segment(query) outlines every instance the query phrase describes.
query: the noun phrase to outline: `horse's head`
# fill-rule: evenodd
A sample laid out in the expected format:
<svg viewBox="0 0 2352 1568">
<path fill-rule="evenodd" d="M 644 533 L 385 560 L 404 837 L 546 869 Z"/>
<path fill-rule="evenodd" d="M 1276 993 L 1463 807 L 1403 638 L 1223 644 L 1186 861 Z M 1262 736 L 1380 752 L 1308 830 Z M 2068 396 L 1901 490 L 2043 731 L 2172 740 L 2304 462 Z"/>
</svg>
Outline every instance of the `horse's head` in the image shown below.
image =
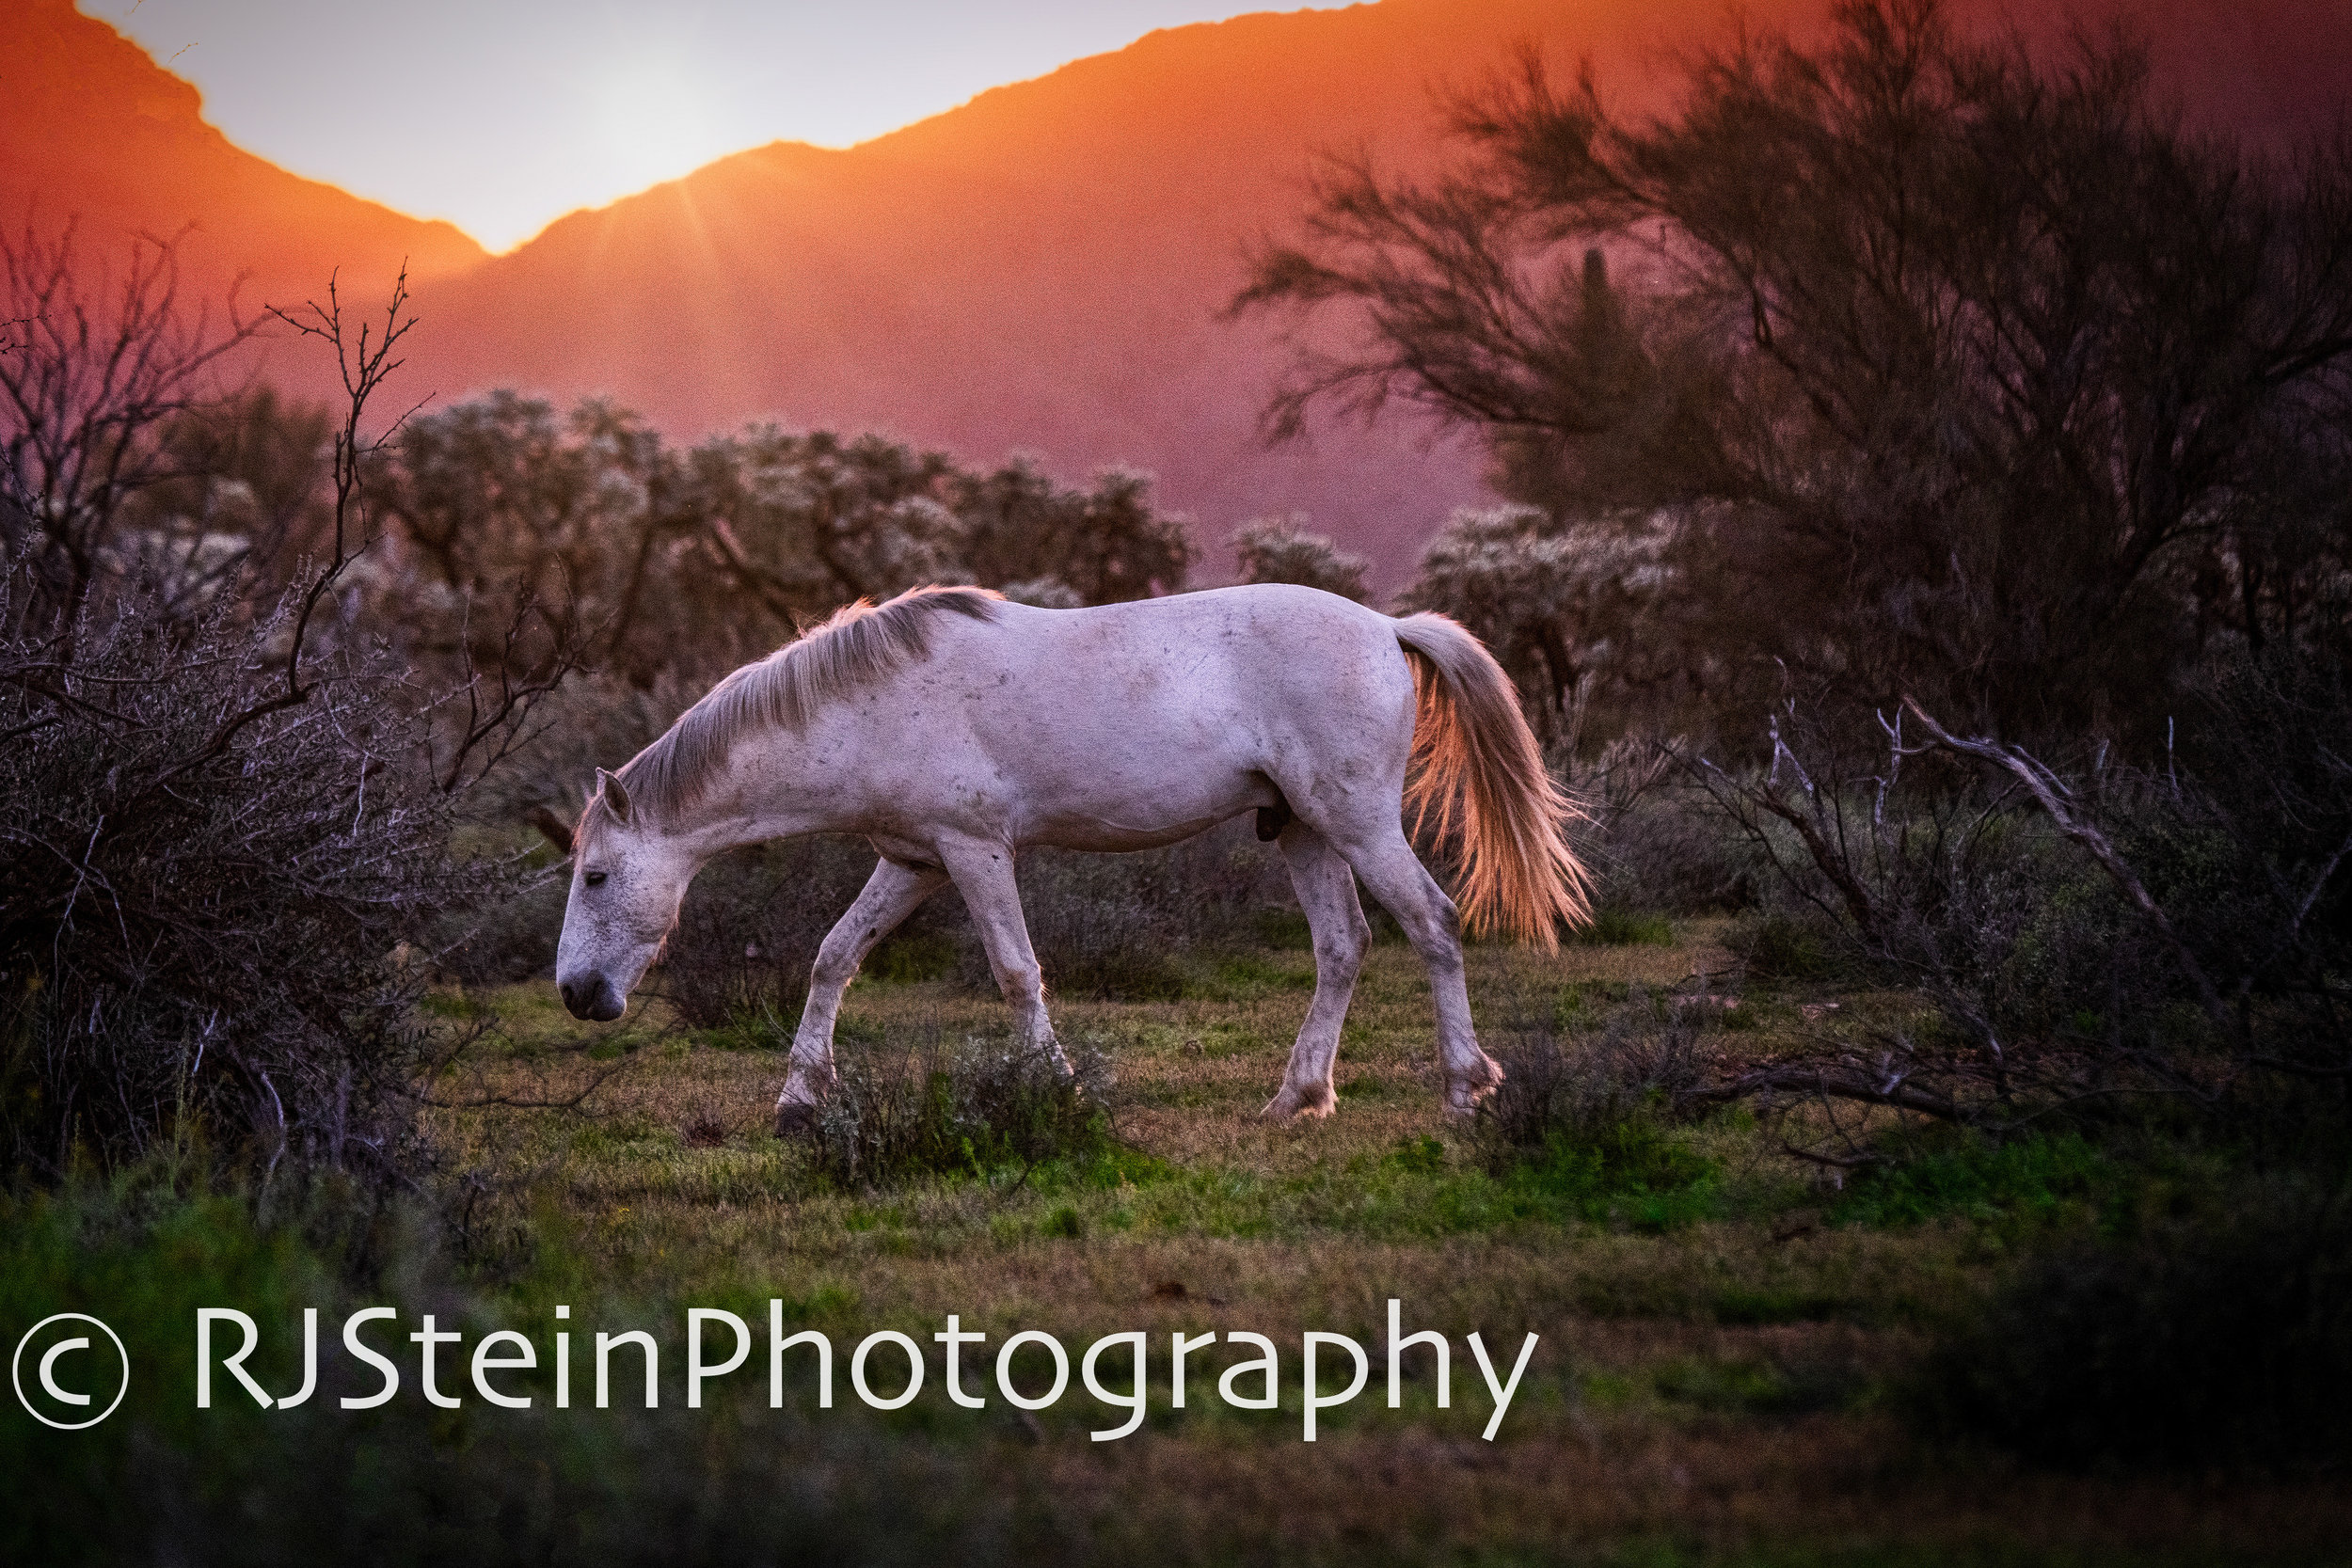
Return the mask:
<svg viewBox="0 0 2352 1568">
<path fill-rule="evenodd" d="M 675 924 L 683 895 L 698 865 L 685 841 L 645 823 L 617 777 L 599 769 L 600 791 L 590 802 L 572 843 L 574 870 L 557 957 L 556 980 L 566 1007 L 576 1017 L 602 1022 L 617 1019 Z"/>
</svg>

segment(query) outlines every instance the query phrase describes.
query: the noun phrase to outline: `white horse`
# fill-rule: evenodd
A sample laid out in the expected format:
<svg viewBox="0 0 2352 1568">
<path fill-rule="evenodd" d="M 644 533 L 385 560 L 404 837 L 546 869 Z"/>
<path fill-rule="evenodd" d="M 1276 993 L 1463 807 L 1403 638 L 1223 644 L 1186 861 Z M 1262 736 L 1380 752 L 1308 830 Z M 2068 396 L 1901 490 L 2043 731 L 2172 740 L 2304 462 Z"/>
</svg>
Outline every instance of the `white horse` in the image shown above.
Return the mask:
<svg viewBox="0 0 2352 1568">
<path fill-rule="evenodd" d="M 1457 846 L 1467 922 L 1553 946 L 1558 924 L 1587 919 L 1584 874 L 1562 833 L 1572 808 L 1551 781 L 1502 671 L 1470 633 L 1434 613 L 1395 618 L 1301 586 L 1252 585 L 1077 610 L 1040 610 L 974 588 L 918 588 L 877 609 L 860 602 L 771 656 L 733 672 L 618 773 L 605 772 L 573 835 L 574 873 L 557 959 L 558 987 L 576 1017 L 612 1020 L 664 944 L 693 874 L 725 849 L 821 831 L 866 835 L 882 857 L 867 885 L 821 944 L 777 1110 L 780 1131 L 805 1121 L 835 1079 L 831 1038 L 843 991 L 872 947 L 950 879 L 961 890 L 1022 1037 L 1058 1054 L 1014 880 L 1015 854 L 1027 845 L 1124 851 L 1168 845 L 1254 810 L 1261 836 L 1277 839 L 1311 930 L 1318 985 L 1268 1117 L 1327 1116 L 1342 1025 L 1369 941 L 1357 879 L 1395 916 L 1430 973 L 1448 1108 L 1465 1113 L 1502 1077 L 1473 1035 L 1454 904 L 1422 865 L 1402 825 L 1407 806 Z"/>
</svg>

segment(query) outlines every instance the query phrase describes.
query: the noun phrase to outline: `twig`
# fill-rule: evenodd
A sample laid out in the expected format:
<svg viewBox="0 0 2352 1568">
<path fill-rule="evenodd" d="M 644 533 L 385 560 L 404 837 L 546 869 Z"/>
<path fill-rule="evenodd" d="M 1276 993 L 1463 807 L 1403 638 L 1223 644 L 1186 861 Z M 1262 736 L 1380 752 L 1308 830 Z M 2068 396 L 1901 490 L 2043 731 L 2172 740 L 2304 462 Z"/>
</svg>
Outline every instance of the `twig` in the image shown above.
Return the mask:
<svg viewBox="0 0 2352 1568">
<path fill-rule="evenodd" d="M 2230 1026 L 2226 1005 L 2197 958 L 2133 869 L 2096 826 L 2081 818 L 2059 798 L 2065 787 L 2051 770 L 2016 747 L 2005 747 L 1985 738 L 1953 736 L 1914 699 L 1906 695 L 1902 705 L 1915 716 L 1939 746 L 2004 769 L 2024 784 L 2058 831 L 2089 851 L 2171 951 L 2193 984 L 2208 1015 L 2226 1029 Z"/>
</svg>

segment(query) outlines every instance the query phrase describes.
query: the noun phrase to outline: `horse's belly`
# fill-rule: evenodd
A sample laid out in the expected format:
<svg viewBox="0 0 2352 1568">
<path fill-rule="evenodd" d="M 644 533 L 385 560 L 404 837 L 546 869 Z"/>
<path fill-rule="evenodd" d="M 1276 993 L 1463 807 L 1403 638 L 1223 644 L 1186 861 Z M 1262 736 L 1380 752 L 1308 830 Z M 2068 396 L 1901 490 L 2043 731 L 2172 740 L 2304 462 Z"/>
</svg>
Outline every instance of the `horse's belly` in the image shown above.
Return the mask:
<svg viewBox="0 0 2352 1568">
<path fill-rule="evenodd" d="M 1033 801 L 1020 835 L 1021 842 L 1086 850 L 1120 851 L 1152 848 L 1190 838 L 1241 814 L 1278 802 L 1279 794 L 1261 775 L 1233 778 L 1223 789 L 1202 789 L 1198 782 L 1171 783 L 1155 791 L 1140 791 L 1121 799 L 1067 802 L 1056 806 Z"/>
</svg>

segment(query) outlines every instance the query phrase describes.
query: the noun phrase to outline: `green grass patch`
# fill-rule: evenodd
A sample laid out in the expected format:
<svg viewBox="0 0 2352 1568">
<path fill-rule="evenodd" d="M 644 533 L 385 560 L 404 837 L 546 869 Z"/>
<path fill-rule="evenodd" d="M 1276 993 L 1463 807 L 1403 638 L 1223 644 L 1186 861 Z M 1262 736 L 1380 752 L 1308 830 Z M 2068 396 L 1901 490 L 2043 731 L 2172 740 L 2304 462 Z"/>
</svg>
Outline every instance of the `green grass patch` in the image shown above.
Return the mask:
<svg viewBox="0 0 2352 1568">
<path fill-rule="evenodd" d="M 1654 1233 L 1678 1229 L 1717 1213 L 1722 1199 L 1722 1180 L 1717 1165 L 1645 1117 L 1635 1116 L 1602 1128 L 1583 1139 L 1558 1132 L 1548 1138 L 1541 1150 L 1511 1171 L 1508 1180 L 1565 1203 L 1582 1219 Z"/>
<path fill-rule="evenodd" d="M 1595 911 L 1591 924 L 1574 932 L 1572 941 L 1584 946 L 1674 946 L 1676 936 L 1671 920 L 1662 913 L 1608 906 Z"/>
<path fill-rule="evenodd" d="M 2107 1152 L 2074 1132 L 1999 1142 L 1974 1134 L 1955 1134 L 1949 1147 L 1920 1152 L 1852 1178 L 1828 1209 L 1831 1223 L 1882 1227 L 1913 1226 L 1955 1215 L 1988 1224 L 2019 1219 L 2038 1221 L 2089 1198 L 2117 1180 L 2116 1164 Z"/>
</svg>

